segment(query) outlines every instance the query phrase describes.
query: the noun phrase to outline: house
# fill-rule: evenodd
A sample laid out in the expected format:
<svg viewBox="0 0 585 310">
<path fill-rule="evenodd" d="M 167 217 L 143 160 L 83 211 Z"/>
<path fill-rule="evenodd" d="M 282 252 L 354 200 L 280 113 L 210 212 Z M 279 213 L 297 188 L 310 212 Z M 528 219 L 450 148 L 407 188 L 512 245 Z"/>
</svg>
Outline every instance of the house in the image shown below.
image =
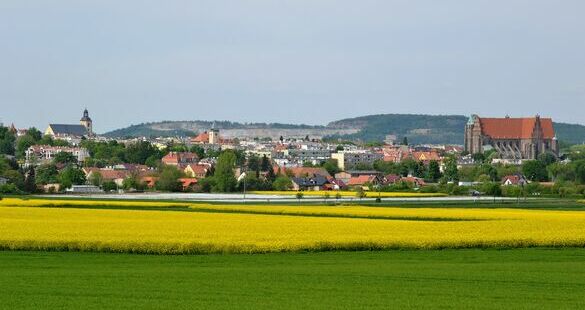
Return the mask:
<svg viewBox="0 0 585 310">
<path fill-rule="evenodd" d="M 8 183 L 9 181 L 9 179 L 2 177 L 0 177 L 0 185 L 4 185 Z"/>
<path fill-rule="evenodd" d="M 350 171 L 345 171 L 335 174 L 335 178 L 339 180 L 341 180 L 345 183 L 348 183 L 349 181 L 352 177 L 356 177 L 364 175 L 370 176 L 371 175 L 375 175 L 380 177 L 382 176 L 381 172 L 380 172 L 373 170 L 348 170 Z"/>
<path fill-rule="evenodd" d="M 348 187 L 345 182 L 344 182 L 341 180 L 333 178 L 330 178 L 329 180 L 329 184 L 325 184 L 324 189 L 325 190 L 346 190 Z"/>
<path fill-rule="evenodd" d="M 188 164 L 183 168 L 183 172 L 188 176 L 192 178 L 198 178 L 198 179 L 206 177 L 207 174 L 211 168 L 211 166 L 207 164 Z"/>
<path fill-rule="evenodd" d="M 425 181 L 421 178 L 410 176 L 406 177 L 402 177 L 400 181 L 402 181 L 413 184 L 416 187 L 421 187 L 425 185 L 426 185 Z"/>
<path fill-rule="evenodd" d="M 384 177 L 384 184 L 389 185 L 395 184 L 399 182 L 402 178 L 401 176 L 394 174 L 389 174 Z"/>
<path fill-rule="evenodd" d="M 86 175 L 86 180 L 91 180 L 95 174 L 100 174 L 102 178 L 103 182 L 112 181 L 117 185 L 121 187 L 123 184 L 124 180 L 130 176 L 132 172 L 128 170 L 115 170 L 95 168 L 83 168 L 83 170 Z"/>
<path fill-rule="evenodd" d="M 312 177 L 293 177 L 292 180 L 294 190 L 318 191 L 324 189 L 325 185 L 329 184 L 329 180 L 325 177 L 318 175 Z"/>
<path fill-rule="evenodd" d="M 437 162 L 441 161 L 441 157 L 439 155 L 436 151 L 415 151 L 413 152 L 412 153 L 412 157 L 415 161 L 420 162 L 427 164 L 432 161 L 437 161 Z"/>
<path fill-rule="evenodd" d="M 196 185 L 197 185 L 198 181 L 196 178 L 180 178 L 177 180 L 181 183 L 183 192 L 184 191 L 188 191 L 193 190 Z"/>
<path fill-rule="evenodd" d="M 199 159 L 198 155 L 194 153 L 190 152 L 170 152 L 161 159 L 162 163 L 166 165 L 172 165 L 176 166 L 180 165 L 197 163 Z"/>
<path fill-rule="evenodd" d="M 145 184 L 147 188 L 154 188 L 158 179 L 158 177 L 146 176 L 141 178 L 141 182 Z"/>
<path fill-rule="evenodd" d="M 320 176 L 326 178 L 332 177 L 331 176 L 327 171 L 326 169 L 318 167 L 294 167 L 292 168 L 284 168 L 280 170 L 283 171 L 287 170 L 286 171 L 295 177 L 299 178 L 306 177 L 311 177 Z M 277 173 L 276 170 L 275 173 Z"/>
<path fill-rule="evenodd" d="M 529 182 L 523 175 L 517 174 L 514 175 L 509 175 L 502 178 L 502 185 L 506 186 L 513 185 L 518 185 L 522 186 L 528 184 Z"/>
<path fill-rule="evenodd" d="M 377 185 L 382 183 L 382 179 L 377 175 L 358 175 L 360 176 L 355 176 L 350 178 L 347 184 L 350 187 L 363 187 L 367 185 Z"/>
</svg>

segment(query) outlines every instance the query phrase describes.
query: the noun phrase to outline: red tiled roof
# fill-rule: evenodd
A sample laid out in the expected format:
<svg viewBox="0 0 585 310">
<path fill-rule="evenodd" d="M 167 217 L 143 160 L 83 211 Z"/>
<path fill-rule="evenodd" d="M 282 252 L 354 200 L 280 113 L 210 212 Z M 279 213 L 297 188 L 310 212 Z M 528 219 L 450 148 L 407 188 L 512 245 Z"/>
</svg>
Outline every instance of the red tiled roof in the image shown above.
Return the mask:
<svg viewBox="0 0 585 310">
<path fill-rule="evenodd" d="M 416 184 L 420 186 L 426 185 L 423 179 L 416 177 L 405 177 L 400 179 L 402 180 L 400 181 L 404 181 L 410 183 Z"/>
<path fill-rule="evenodd" d="M 197 136 L 191 139 L 192 142 L 199 143 L 208 143 L 209 141 L 209 134 L 206 130 L 205 132 L 201 133 Z"/>
<path fill-rule="evenodd" d="M 349 186 L 358 185 L 362 185 L 366 183 L 371 182 L 376 178 L 376 176 L 370 175 L 359 175 L 361 176 L 351 177 L 349 180 L 347 184 Z"/>
<path fill-rule="evenodd" d="M 180 163 L 192 163 L 198 160 L 198 158 L 197 154 L 190 152 L 171 152 L 169 153 L 163 157 L 161 161 L 165 164 L 172 164 L 176 165 Z"/>
<path fill-rule="evenodd" d="M 536 125 L 537 119 L 535 116 L 534 118 L 479 118 L 483 134 L 496 139 L 531 139 Z M 548 118 L 540 118 L 540 122 L 544 139 L 552 139 L 555 135 L 552 119 Z"/>
<path fill-rule="evenodd" d="M 291 168 L 288 168 L 285 170 L 289 170 L 296 177 L 312 176 L 319 175 L 324 177 L 327 178 L 331 177 L 331 176 L 327 171 L 326 169 L 317 167 L 295 167 Z M 284 171 L 283 167 L 280 171 Z"/>
</svg>

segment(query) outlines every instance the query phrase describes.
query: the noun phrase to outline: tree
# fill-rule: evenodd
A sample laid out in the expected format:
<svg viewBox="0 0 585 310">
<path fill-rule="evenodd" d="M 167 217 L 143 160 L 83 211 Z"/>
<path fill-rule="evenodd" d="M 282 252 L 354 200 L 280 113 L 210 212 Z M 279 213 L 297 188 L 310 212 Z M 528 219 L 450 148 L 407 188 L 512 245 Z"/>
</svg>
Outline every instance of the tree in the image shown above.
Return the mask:
<svg viewBox="0 0 585 310">
<path fill-rule="evenodd" d="M 235 191 L 237 184 L 237 179 L 235 178 L 234 171 L 236 164 L 236 154 L 230 150 L 222 152 L 218 159 L 215 169 L 214 177 L 215 181 L 215 186 L 213 187 L 213 191 L 220 192 L 231 192 Z"/>
<path fill-rule="evenodd" d="M 277 176 L 276 175 L 274 171 L 271 166 L 270 170 L 269 168 L 266 175 L 266 181 L 271 184 L 275 181 Z"/>
<path fill-rule="evenodd" d="M 448 157 L 445 161 L 445 172 L 444 174 L 448 181 L 457 182 L 458 182 L 459 178 L 458 175 L 457 160 L 453 157 Z"/>
<path fill-rule="evenodd" d="M 161 163 L 160 158 L 156 155 L 150 155 L 145 161 L 145 165 L 152 168 L 156 168 Z"/>
<path fill-rule="evenodd" d="M 436 182 L 437 180 L 441 178 L 440 166 L 438 162 L 434 160 L 433 160 L 429 162 L 428 171 L 428 179 L 432 181 L 432 182 Z"/>
<path fill-rule="evenodd" d="M 110 180 L 108 181 L 103 182 L 102 187 L 102 189 L 106 192 L 114 191 L 118 189 L 118 188 L 117 184 L 113 181 Z"/>
<path fill-rule="evenodd" d="M 540 161 L 536 160 L 531 160 L 529 161 L 525 161 L 522 165 L 522 172 L 529 180 L 541 182 L 542 181 L 546 181 L 548 177 L 548 172 L 544 163 Z"/>
<path fill-rule="evenodd" d="M 191 147 L 190 151 L 196 154 L 200 159 L 205 157 L 205 151 L 202 147 L 198 145 L 195 145 Z"/>
<path fill-rule="evenodd" d="M 549 152 L 544 152 L 546 153 L 541 154 L 538 156 L 538 160 L 542 162 L 545 166 L 548 166 L 556 162 L 557 162 L 557 157 L 553 154 Z"/>
<path fill-rule="evenodd" d="M 356 190 L 356 195 L 355 193 L 356 198 L 360 199 L 360 200 L 364 198 L 365 196 L 366 198 L 366 193 L 364 191 L 362 187 L 358 187 Z"/>
<path fill-rule="evenodd" d="M 273 189 L 277 191 L 285 191 L 290 189 L 291 187 L 292 189 L 292 182 L 290 178 L 286 176 L 281 175 L 280 177 L 279 175 L 273 183 Z"/>
<path fill-rule="evenodd" d="M 575 174 L 575 180 L 580 183 L 583 184 L 585 184 L 585 160 L 578 160 L 573 163 Z"/>
<path fill-rule="evenodd" d="M 156 183 L 156 187 L 158 190 L 165 191 L 176 192 L 182 190 L 182 186 L 180 182 L 179 183 L 179 179 L 183 176 L 181 171 L 174 166 L 164 166 L 157 182 Z"/>
<path fill-rule="evenodd" d="M 42 138 L 43 134 L 37 128 L 33 127 L 32 127 L 27 130 L 26 135 L 32 138 L 36 141 L 40 141 Z"/>
<path fill-rule="evenodd" d="M 260 171 L 260 159 L 255 154 L 251 154 L 248 158 L 247 161 L 247 165 L 248 171 L 252 171 L 256 172 Z"/>
<path fill-rule="evenodd" d="M 15 153 L 14 143 L 16 139 L 15 135 L 6 127 L 0 127 L 0 154 L 14 155 Z"/>
<path fill-rule="evenodd" d="M 341 171 L 338 166 L 337 161 L 336 159 L 329 159 L 323 163 L 322 166 L 331 176 L 333 176 Z"/>
<path fill-rule="evenodd" d="M 265 155 L 264 154 L 261 160 L 260 167 L 261 172 L 262 171 L 266 171 L 273 170 L 272 167 L 272 165 L 270 163 L 270 159 Z"/>
<path fill-rule="evenodd" d="M 129 163 L 141 164 L 145 164 L 146 160 L 153 155 L 158 157 L 158 159 L 162 158 L 161 152 L 155 147 L 146 141 L 142 141 L 129 145 L 126 149 L 125 155 L 126 159 Z"/>
<path fill-rule="evenodd" d="M 35 175 L 35 170 L 33 167 L 29 167 L 26 172 L 25 176 L 24 185 L 24 191 L 28 193 L 35 193 L 37 190 Z"/>
<path fill-rule="evenodd" d="M 93 171 L 95 172 L 92 172 L 89 180 L 90 183 L 95 186 L 102 186 L 103 181 L 103 177 L 101 173 L 97 171 Z"/>
<path fill-rule="evenodd" d="M 476 153 L 472 155 L 472 159 L 473 159 L 475 163 L 482 163 L 484 162 L 486 158 L 484 154 L 485 153 Z"/>
<path fill-rule="evenodd" d="M 66 152 L 59 152 L 53 156 L 53 162 L 57 164 L 77 164 L 77 157 L 75 157 L 72 153 Z"/>
<path fill-rule="evenodd" d="M 16 147 L 15 152 L 16 150 L 16 156 L 20 158 L 24 158 L 25 157 L 25 153 L 28 148 L 36 144 L 37 141 L 34 140 L 34 138 L 28 135 L 26 135 L 19 137 L 16 141 Z"/>
<path fill-rule="evenodd" d="M 299 202 L 299 204 L 301 200 L 304 196 L 303 192 L 300 191 L 295 194 L 297 195 L 295 195 Z"/>
<path fill-rule="evenodd" d="M 69 165 L 59 173 L 58 178 L 59 183 L 61 184 L 61 188 L 69 188 L 73 185 L 78 185 L 86 183 L 86 178 L 84 173 L 82 170 L 71 165 Z"/>
<path fill-rule="evenodd" d="M 36 170 L 36 184 L 51 184 L 58 183 L 58 175 L 59 173 L 56 166 L 57 165 L 51 164 L 40 165 Z"/>
<path fill-rule="evenodd" d="M 488 183 L 484 183 L 481 188 L 485 195 L 492 196 L 501 196 L 502 194 L 501 186 L 499 183 L 495 182 L 486 182 Z"/>
</svg>

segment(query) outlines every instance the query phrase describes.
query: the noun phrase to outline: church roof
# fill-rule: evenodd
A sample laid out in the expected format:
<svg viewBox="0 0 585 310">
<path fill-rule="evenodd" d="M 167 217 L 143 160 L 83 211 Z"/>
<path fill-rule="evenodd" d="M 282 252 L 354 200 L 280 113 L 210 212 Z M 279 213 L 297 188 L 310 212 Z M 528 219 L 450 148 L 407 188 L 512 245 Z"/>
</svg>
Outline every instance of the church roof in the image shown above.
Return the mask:
<svg viewBox="0 0 585 310">
<path fill-rule="evenodd" d="M 510 118 L 480 118 L 480 122 L 483 134 L 496 139 L 529 139 L 533 137 L 533 133 L 535 129 L 538 118 L 537 117 L 529 118 Z M 540 118 L 540 125 L 542 129 L 544 139 L 550 139 L 554 138 L 555 134 L 552 119 L 548 118 Z"/>
<path fill-rule="evenodd" d="M 51 124 L 49 125 L 55 135 L 62 135 L 79 136 L 83 136 L 88 134 L 86 127 L 80 125 L 58 124 Z"/>
<path fill-rule="evenodd" d="M 209 141 L 209 134 L 206 130 L 205 132 L 201 133 L 196 137 L 192 138 L 192 142 L 197 143 L 208 143 Z"/>
</svg>

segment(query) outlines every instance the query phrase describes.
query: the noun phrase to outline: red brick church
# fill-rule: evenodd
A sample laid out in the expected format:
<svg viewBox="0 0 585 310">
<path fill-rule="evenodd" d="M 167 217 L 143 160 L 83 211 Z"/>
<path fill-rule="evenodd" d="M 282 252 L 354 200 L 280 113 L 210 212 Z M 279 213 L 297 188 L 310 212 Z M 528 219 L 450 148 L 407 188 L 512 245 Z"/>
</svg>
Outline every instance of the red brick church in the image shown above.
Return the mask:
<svg viewBox="0 0 585 310">
<path fill-rule="evenodd" d="M 472 114 L 465 128 L 465 150 L 472 154 L 484 152 L 484 147 L 489 145 L 495 149 L 503 159 L 535 159 L 541 154 L 549 152 L 558 155 L 558 145 L 553 125 L 552 118 L 542 118 L 538 115 L 530 118 L 483 118 Z"/>
</svg>

